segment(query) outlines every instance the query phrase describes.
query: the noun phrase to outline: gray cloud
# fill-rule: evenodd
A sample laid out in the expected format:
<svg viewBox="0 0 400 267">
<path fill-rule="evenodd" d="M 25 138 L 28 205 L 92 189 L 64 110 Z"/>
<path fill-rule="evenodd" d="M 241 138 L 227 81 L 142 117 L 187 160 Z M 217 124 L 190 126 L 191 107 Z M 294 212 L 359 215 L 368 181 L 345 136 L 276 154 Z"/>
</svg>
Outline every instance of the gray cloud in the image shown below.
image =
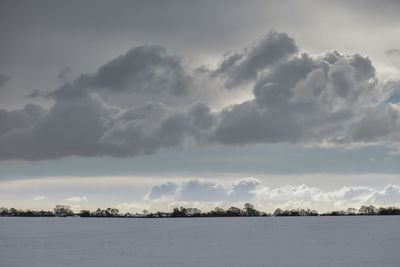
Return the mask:
<svg viewBox="0 0 400 267">
<path fill-rule="evenodd" d="M 207 132 L 211 126 L 212 116 L 207 106 L 199 103 L 194 105 L 185 112 L 177 111 L 167 107 L 160 103 L 153 103 L 151 102 L 144 105 L 132 108 L 124 111 L 115 118 L 112 123 L 112 127 L 105 131 L 100 140 L 101 145 L 108 147 L 109 151 L 117 156 L 128 156 L 144 154 L 152 154 L 162 148 L 180 147 L 187 138 L 195 138 L 200 141 L 201 136 Z"/>
<path fill-rule="evenodd" d="M 190 86 L 191 78 L 186 72 L 180 61 L 179 57 L 169 55 L 164 47 L 156 46 L 140 46 L 130 50 L 124 55 L 118 57 L 100 67 L 95 75 L 90 78 L 89 85 L 110 90 L 130 92 L 153 93 L 159 93 L 163 91 L 167 91 L 175 95 L 187 94 Z"/>
<path fill-rule="evenodd" d="M 84 74 L 79 76 L 76 80 L 66 83 L 55 91 L 49 94 L 49 96 L 59 98 L 85 94 L 85 91 L 93 91 L 101 94 L 126 93 L 157 94 L 164 93 L 179 96 L 188 94 L 192 79 L 185 69 L 182 65 L 179 57 L 169 55 L 164 47 L 156 46 L 140 46 L 131 49 L 125 54 L 119 56 L 103 65 L 93 74 Z"/>
<path fill-rule="evenodd" d="M 375 70 L 369 58 L 356 54 L 343 54 L 333 51 L 319 55 L 311 56 L 307 54 L 296 56 L 270 67 L 266 73 L 257 78 L 253 90 L 255 99 L 228 108 L 220 114 L 218 123 L 211 135 L 215 142 L 229 144 L 245 144 L 266 142 L 271 143 L 285 142 L 292 143 L 310 143 L 333 142 L 342 138 L 346 139 L 345 143 L 360 142 L 364 141 L 361 136 L 369 136 L 371 141 L 380 136 L 386 136 L 380 141 L 395 142 L 395 134 L 399 129 L 397 119 L 399 112 L 397 106 L 387 104 L 382 100 L 388 92 L 394 88 L 384 91 L 375 74 Z M 389 110 L 385 112 L 379 112 L 379 115 L 369 116 L 367 111 L 373 113 L 381 110 Z M 374 116 L 380 116 L 373 122 Z"/>
<path fill-rule="evenodd" d="M 11 78 L 9 75 L 4 74 L 0 73 L 0 87 L 4 86 L 8 83 Z"/>
<path fill-rule="evenodd" d="M 211 182 L 204 181 L 196 179 L 191 179 L 193 180 L 186 181 L 180 184 L 171 183 L 171 182 L 166 183 L 152 186 L 144 197 L 145 200 L 156 201 L 162 199 L 166 199 L 184 201 L 210 201 L 219 200 L 223 199 L 226 195 L 226 190 L 222 185 Z"/>
<path fill-rule="evenodd" d="M 396 185 L 387 185 L 386 187 L 381 190 L 380 190 L 373 192 L 373 193 L 371 197 L 371 201 L 384 204 L 391 204 L 400 202 L 400 186 Z"/>
<path fill-rule="evenodd" d="M 24 110 L 8 111 L 3 110 L 4 119 L 0 120 L 2 132 L 0 139 L 0 159 L 7 159 L 18 158 L 32 160 L 58 158 L 71 155 L 83 156 L 110 155 L 120 157 L 151 154 L 156 152 L 160 149 L 180 146 L 188 138 L 201 138 L 203 131 L 207 131 L 211 126 L 212 117 L 207 106 L 200 103 L 194 105 L 186 111 L 178 111 L 167 107 L 161 103 L 151 102 L 124 110 L 106 104 L 97 94 L 80 90 L 80 94 L 61 94 L 59 90 L 55 96 L 55 104 L 49 109 L 45 111 L 34 105 L 27 106 Z M 40 110 L 35 113 L 27 112 L 28 109 Z M 39 114 L 32 119 L 26 114 Z"/>
<path fill-rule="evenodd" d="M 175 197 L 179 186 L 173 183 L 169 182 L 164 184 L 156 185 L 152 186 L 148 192 L 144 197 L 145 200 L 157 200 L 165 198 Z"/>
<path fill-rule="evenodd" d="M 226 68 L 223 78 L 228 81 L 235 77 L 254 83 L 253 88 L 254 99 L 227 107 L 219 112 L 211 112 L 207 104 L 197 103 L 181 110 L 156 102 L 150 102 L 125 108 L 109 105 L 100 95 L 103 89 L 113 93 L 127 91 L 157 93 L 165 90 L 177 97 L 189 89 L 185 82 L 193 78 L 187 76 L 178 58 L 169 56 L 164 48 L 153 46 L 145 46 L 134 48 L 127 53 L 105 64 L 94 74 L 85 74 L 66 84 L 47 95 L 55 102 L 47 111 L 35 105 L 26 106 L 23 110 L 1 111 L 0 124 L 0 160 L 17 158 L 30 160 L 49 159 L 73 155 L 82 156 L 94 156 L 107 155 L 123 157 L 152 154 L 162 149 L 182 147 L 187 144 L 205 145 L 216 144 L 240 145 L 259 143 L 305 143 L 317 145 L 345 145 L 398 142 L 400 106 L 393 99 L 398 81 L 379 81 L 370 58 L 357 54 L 341 54 L 335 50 L 316 55 L 294 53 L 294 40 L 285 34 L 272 32 L 253 48 L 246 50 Z"/>
<path fill-rule="evenodd" d="M 232 201 L 249 200 L 253 198 L 256 190 L 261 184 L 260 180 L 253 178 L 244 178 L 227 187 L 217 183 L 195 179 L 189 180 L 179 184 L 172 183 L 170 182 L 152 186 L 144 197 L 145 200 L 154 201 L 162 199 L 168 199 L 172 201 L 201 201 L 199 202 L 208 201 L 217 201 L 228 200 Z"/>
<path fill-rule="evenodd" d="M 190 180 L 190 181 L 183 183 L 178 190 L 178 195 L 180 200 L 189 201 L 215 201 L 223 199 L 226 193 L 224 187 L 220 185 L 215 183 L 198 180 Z"/>
<path fill-rule="evenodd" d="M 239 200 L 246 200 L 250 199 L 254 196 L 255 192 L 255 191 L 261 184 L 260 180 L 253 178 L 244 178 L 240 180 L 233 183 L 231 188 L 227 194 L 230 199 Z"/>
<path fill-rule="evenodd" d="M 35 123 L 44 113 L 44 109 L 39 106 L 31 104 L 27 104 L 23 109 L 8 111 L 0 108 L 0 136 L 8 132 L 29 127 Z"/>
<path fill-rule="evenodd" d="M 64 66 L 60 71 L 57 76 L 57 79 L 62 82 L 66 82 L 71 74 L 72 70 L 71 72 L 71 67 L 69 66 Z"/>
<path fill-rule="evenodd" d="M 12 129 L 3 134 L 0 139 L 0 158 L 5 159 L 18 158 L 32 160 L 57 158 L 71 155 L 90 156 L 100 155 L 104 152 L 102 147 L 98 141 L 103 133 L 107 122 L 116 111 L 106 106 L 98 97 L 92 95 L 87 95 L 80 98 L 70 99 L 58 101 L 37 120 L 30 125 L 24 128 Z"/>
<path fill-rule="evenodd" d="M 212 76 L 221 76 L 225 78 L 225 83 L 226 87 L 231 88 L 256 79 L 260 71 L 277 62 L 292 55 L 298 51 L 295 40 L 284 33 L 280 33 L 275 31 L 271 31 L 266 36 L 253 46 L 245 49 L 239 53 L 229 55 L 224 58 L 219 67 L 219 68 L 212 72 Z"/>
<path fill-rule="evenodd" d="M 400 49 L 390 49 L 386 51 L 386 54 L 389 56 L 400 56 Z"/>
<path fill-rule="evenodd" d="M 46 97 L 47 94 L 38 89 L 32 89 L 31 92 L 25 97 L 31 98 Z"/>
</svg>

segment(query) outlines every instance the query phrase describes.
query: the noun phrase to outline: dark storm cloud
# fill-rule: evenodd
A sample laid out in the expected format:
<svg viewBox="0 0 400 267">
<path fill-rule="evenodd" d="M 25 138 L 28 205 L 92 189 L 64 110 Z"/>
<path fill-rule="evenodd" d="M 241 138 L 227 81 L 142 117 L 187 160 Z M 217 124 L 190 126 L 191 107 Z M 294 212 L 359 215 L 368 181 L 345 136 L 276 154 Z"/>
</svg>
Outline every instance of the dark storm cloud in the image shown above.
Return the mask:
<svg viewBox="0 0 400 267">
<path fill-rule="evenodd" d="M 245 49 L 239 53 L 229 55 L 224 58 L 218 69 L 212 72 L 212 76 L 223 76 L 225 79 L 225 85 L 229 88 L 235 87 L 242 84 L 250 81 L 254 81 L 257 77 L 259 72 L 265 69 L 269 66 L 297 52 L 298 49 L 294 40 L 286 34 L 273 31 L 271 31 L 266 36 L 253 46 Z"/>
<path fill-rule="evenodd" d="M 8 83 L 11 78 L 9 75 L 4 74 L 0 73 L 0 87 L 4 86 Z"/>
<path fill-rule="evenodd" d="M 99 95 L 104 89 L 114 93 L 127 92 L 157 94 L 164 90 L 176 97 L 189 91 L 189 84 L 185 83 L 193 78 L 188 76 L 176 56 L 168 56 L 165 49 L 157 46 L 143 46 L 135 48 L 100 67 L 96 73 L 80 75 L 75 81 L 65 84 L 48 95 L 55 102 L 47 111 L 33 104 L 21 110 L 8 111 L 2 109 L 0 120 L 0 159 L 23 159 L 34 160 L 58 158 L 71 155 L 84 156 L 95 156 L 106 155 L 123 157 L 152 154 L 162 149 L 182 147 L 186 144 L 208 145 L 213 144 L 241 145 L 259 143 L 295 143 L 344 145 L 399 142 L 400 113 L 398 104 L 387 100 L 393 98 L 398 81 L 379 81 L 371 61 L 368 57 L 358 54 L 342 54 L 336 51 L 329 51 L 318 55 L 298 54 L 293 39 L 285 34 L 272 32 L 257 45 L 241 54 L 224 67 L 224 75 L 220 75 L 229 85 L 232 80 L 252 83 L 254 99 L 230 106 L 218 112 L 212 112 L 206 103 L 196 103 L 184 109 L 173 108 L 157 102 L 149 102 L 127 108 L 112 106 Z M 181 195 L 193 189 L 199 191 L 208 185 L 193 182 L 182 187 Z M 235 187 L 238 191 L 257 185 L 252 181 L 245 181 Z M 219 70 L 222 74 L 222 64 Z"/>
</svg>

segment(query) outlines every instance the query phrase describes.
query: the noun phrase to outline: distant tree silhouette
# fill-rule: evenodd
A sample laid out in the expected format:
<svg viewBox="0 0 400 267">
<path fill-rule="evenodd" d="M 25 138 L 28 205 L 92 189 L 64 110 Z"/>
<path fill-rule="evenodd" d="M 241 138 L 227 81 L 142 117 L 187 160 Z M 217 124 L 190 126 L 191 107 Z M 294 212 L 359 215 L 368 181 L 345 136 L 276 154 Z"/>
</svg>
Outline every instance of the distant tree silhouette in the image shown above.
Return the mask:
<svg viewBox="0 0 400 267">
<path fill-rule="evenodd" d="M 59 217 L 61 217 L 72 216 L 73 214 L 69 206 L 65 205 L 56 205 L 56 207 L 54 209 L 54 214 Z"/>
<path fill-rule="evenodd" d="M 91 214 L 89 210 L 81 210 L 78 215 L 81 217 L 90 217 L 91 215 Z"/>
<path fill-rule="evenodd" d="M 378 214 L 381 215 L 400 215 L 400 209 L 398 208 L 390 207 L 384 208 L 382 207 L 378 209 Z"/>
<path fill-rule="evenodd" d="M 219 207 L 215 207 L 217 208 L 213 208 L 215 209 L 211 211 L 210 214 L 212 216 L 226 216 L 226 214 L 225 210 Z"/>
<path fill-rule="evenodd" d="M 187 215 L 187 209 L 183 207 L 179 207 L 181 208 L 174 208 L 172 214 L 171 212 L 171 217 L 186 217 Z"/>
<path fill-rule="evenodd" d="M 356 215 L 358 211 L 357 209 L 353 208 L 348 208 L 346 214 L 349 215 Z"/>
<path fill-rule="evenodd" d="M 260 214 L 260 212 L 259 211 L 255 209 L 253 205 L 249 203 L 245 203 L 244 206 L 244 212 L 245 216 L 259 216 Z"/>
<path fill-rule="evenodd" d="M 187 208 L 186 211 L 186 215 L 194 217 L 195 216 L 200 216 L 201 214 L 201 210 L 197 208 Z"/>
<path fill-rule="evenodd" d="M 9 213 L 9 212 L 8 208 L 2 207 L 0 207 L 0 215 L 3 216 L 10 214 Z"/>
<path fill-rule="evenodd" d="M 182 207 L 179 208 L 175 207 L 172 212 L 162 212 L 150 213 L 144 209 L 142 214 L 129 214 L 131 213 L 120 214 L 118 209 L 112 208 L 102 209 L 98 208 L 96 211 L 82 210 L 76 214 L 72 212 L 69 206 L 61 205 L 56 205 L 54 212 L 50 211 L 19 210 L 14 208 L 10 208 L 0 207 L 0 216 L 14 216 L 37 217 L 49 217 L 56 216 L 63 217 L 75 215 L 82 217 L 118 217 L 131 218 L 176 217 L 230 217 L 253 216 L 270 216 L 269 214 L 256 210 L 252 204 L 246 203 L 242 209 L 233 206 L 225 210 L 219 207 L 214 208 L 212 211 L 202 213 L 200 209 L 192 207 L 188 208 Z M 272 215 L 277 217 L 282 216 L 341 216 L 364 215 L 370 216 L 373 215 L 400 215 L 400 208 L 394 207 L 383 207 L 377 208 L 372 205 L 362 205 L 358 211 L 354 208 L 349 208 L 346 210 L 331 211 L 320 214 L 315 210 L 307 209 L 298 209 L 284 210 L 277 208 Z"/>
<path fill-rule="evenodd" d="M 378 210 L 375 206 L 371 205 L 364 205 L 362 206 L 361 206 L 358 213 L 361 215 L 376 215 L 378 212 Z"/>
<path fill-rule="evenodd" d="M 234 208 L 233 206 L 229 208 L 226 212 L 227 215 L 230 216 L 241 216 L 241 210 L 239 208 L 235 207 Z"/>
</svg>

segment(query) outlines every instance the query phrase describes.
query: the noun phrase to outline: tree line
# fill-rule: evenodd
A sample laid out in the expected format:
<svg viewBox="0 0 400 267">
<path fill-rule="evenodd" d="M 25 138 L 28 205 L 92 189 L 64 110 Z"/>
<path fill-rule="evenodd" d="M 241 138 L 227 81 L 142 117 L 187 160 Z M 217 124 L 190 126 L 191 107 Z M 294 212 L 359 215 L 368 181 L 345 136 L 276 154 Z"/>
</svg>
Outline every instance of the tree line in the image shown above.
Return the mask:
<svg viewBox="0 0 400 267">
<path fill-rule="evenodd" d="M 58 205 L 51 211 L 44 211 L 22 210 L 11 208 L 0 207 L 0 216 L 17 217 L 72 217 L 70 216 L 87 217 L 130 218 L 154 218 L 177 217 L 262 217 L 272 216 L 277 217 L 310 216 L 353 216 L 358 215 L 362 216 L 381 215 L 400 215 L 400 208 L 394 207 L 376 207 L 372 205 L 362 205 L 359 209 L 349 208 L 346 210 L 333 211 L 321 213 L 315 210 L 305 209 L 295 209 L 285 210 L 278 208 L 273 213 L 269 213 L 258 211 L 251 203 L 247 203 L 241 208 L 233 206 L 227 209 L 217 207 L 210 211 L 204 212 L 197 208 L 186 207 L 174 208 L 172 212 L 151 212 L 144 210 L 140 213 L 124 213 L 115 208 L 98 209 L 94 211 L 86 210 L 82 210 L 78 212 L 73 212 L 69 206 L 63 205 Z"/>
</svg>

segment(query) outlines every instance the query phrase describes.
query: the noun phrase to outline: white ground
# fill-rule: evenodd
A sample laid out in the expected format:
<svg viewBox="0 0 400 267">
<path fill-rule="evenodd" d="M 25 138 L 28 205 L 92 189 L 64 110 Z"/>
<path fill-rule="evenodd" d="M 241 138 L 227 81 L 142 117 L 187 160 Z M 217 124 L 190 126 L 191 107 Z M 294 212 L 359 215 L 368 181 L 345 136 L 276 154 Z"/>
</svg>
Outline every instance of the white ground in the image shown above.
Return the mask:
<svg viewBox="0 0 400 267">
<path fill-rule="evenodd" d="M 353 266 L 400 266 L 400 216 L 377 217 L 261 218 L 223 218 L 137 219 L 53 218 L 0 218 L 0 267 L 38 267 L 133 266 L 137 267 L 158 266 L 166 267 L 173 266 L 198 267 L 225 266 L 233 267 L 266 266 Z"/>
</svg>

